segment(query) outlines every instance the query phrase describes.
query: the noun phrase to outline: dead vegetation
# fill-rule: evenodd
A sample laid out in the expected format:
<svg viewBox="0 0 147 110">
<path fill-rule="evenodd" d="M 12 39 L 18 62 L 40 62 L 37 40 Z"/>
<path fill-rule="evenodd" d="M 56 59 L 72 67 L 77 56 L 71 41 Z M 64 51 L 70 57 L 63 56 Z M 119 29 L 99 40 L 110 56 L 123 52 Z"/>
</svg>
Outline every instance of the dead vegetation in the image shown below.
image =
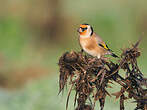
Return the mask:
<svg viewBox="0 0 147 110">
<path fill-rule="evenodd" d="M 138 110 L 147 110 L 147 79 L 145 79 L 137 64 L 137 59 L 140 55 L 140 52 L 138 48 L 139 42 L 139 40 L 137 43 L 130 48 L 124 49 L 119 59 L 118 63 L 113 63 L 113 62 L 109 60 L 99 59 L 92 57 L 84 55 L 80 52 L 67 52 L 62 55 L 59 60 L 60 73 L 59 82 L 60 89 L 59 92 L 63 91 L 65 86 L 68 85 L 70 86 L 67 98 L 66 109 L 68 108 L 68 103 L 70 94 L 72 90 L 76 91 L 75 96 L 74 102 L 74 106 L 76 106 L 76 110 L 94 110 L 96 101 L 99 101 L 100 106 L 100 110 L 104 110 L 105 100 L 106 96 L 110 96 L 113 95 L 118 99 L 119 97 L 120 103 L 120 110 L 124 110 L 125 108 L 124 101 L 128 99 L 133 99 L 136 104 L 136 108 L 133 109 Z M 121 87 L 121 90 L 112 94 L 107 91 L 106 88 L 110 88 L 110 84 L 114 84 L 112 83 L 114 82 L 118 83 Z M 125 73 L 125 77 L 121 76 L 118 71 L 122 68 L 124 75 Z M 86 102 L 90 102 L 90 104 L 88 103 Z"/>
</svg>

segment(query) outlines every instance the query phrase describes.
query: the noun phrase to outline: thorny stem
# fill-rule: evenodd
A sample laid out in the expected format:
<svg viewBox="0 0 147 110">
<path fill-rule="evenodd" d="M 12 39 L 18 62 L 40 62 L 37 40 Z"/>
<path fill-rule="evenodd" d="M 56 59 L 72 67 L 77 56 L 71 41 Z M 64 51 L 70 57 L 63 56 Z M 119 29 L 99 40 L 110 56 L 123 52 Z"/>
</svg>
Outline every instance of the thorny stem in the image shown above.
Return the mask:
<svg viewBox="0 0 147 110">
<path fill-rule="evenodd" d="M 103 59 L 98 59 L 85 56 L 80 53 L 73 52 L 69 53 L 67 52 L 61 56 L 59 60 L 60 74 L 59 84 L 60 86 L 60 90 L 59 92 L 63 91 L 64 87 L 67 83 L 69 80 L 69 85 L 71 85 L 70 89 L 69 89 L 67 98 L 66 109 L 67 110 L 68 106 L 69 98 L 72 90 L 73 88 L 76 92 L 74 100 L 74 106 L 76 106 L 77 104 L 76 110 L 94 110 L 96 102 L 97 101 L 101 102 L 100 103 L 100 110 L 104 109 L 106 95 L 111 96 L 109 92 L 105 89 L 109 87 L 109 83 L 114 82 L 118 83 L 121 87 L 121 90 L 117 92 L 112 94 L 113 95 L 117 97 L 115 98 L 120 98 L 120 110 L 124 110 L 125 108 L 124 102 L 125 100 L 130 98 L 131 99 L 133 98 L 137 104 L 135 110 L 143 109 L 141 110 L 147 110 L 147 89 L 142 87 L 143 86 L 147 87 L 147 79 L 143 77 L 143 75 L 139 68 L 137 64 L 137 59 L 140 55 L 140 53 L 137 47 L 138 47 L 139 41 L 131 48 L 124 49 L 118 63 L 114 63 L 110 61 L 107 61 Z M 120 68 L 121 69 L 125 71 L 123 72 L 126 73 L 126 77 L 121 76 L 119 73 Z M 88 98 L 90 102 L 90 105 L 86 104 L 88 103 Z M 125 96 L 124 94 L 125 92 L 129 93 Z"/>
</svg>

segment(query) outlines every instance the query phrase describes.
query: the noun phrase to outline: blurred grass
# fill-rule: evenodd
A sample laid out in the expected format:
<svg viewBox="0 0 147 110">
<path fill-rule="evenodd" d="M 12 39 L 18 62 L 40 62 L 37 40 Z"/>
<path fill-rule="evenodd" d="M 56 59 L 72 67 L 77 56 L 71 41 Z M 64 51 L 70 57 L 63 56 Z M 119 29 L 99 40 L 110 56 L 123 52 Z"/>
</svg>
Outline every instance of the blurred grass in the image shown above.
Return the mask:
<svg viewBox="0 0 147 110">
<path fill-rule="evenodd" d="M 58 89 L 57 84 L 58 86 L 57 79 L 57 74 L 56 76 L 48 78 L 45 78 L 36 82 L 37 81 L 29 82 L 30 83 L 25 86 L 25 88 L 18 91 L 9 92 L 4 90 L 1 90 L 0 95 L 0 105 L 2 110 L 23 110 L 59 110 L 63 110 L 65 109 L 66 99 L 67 90 L 65 88 L 65 91 L 63 95 L 61 93 L 59 97 L 57 94 L 58 94 Z M 107 110 L 118 110 L 119 106 L 119 101 L 114 101 L 116 100 L 112 97 L 107 97 L 105 108 Z M 126 110 L 130 110 L 134 108 L 134 104 L 131 103 L 132 106 L 129 104 L 132 100 L 126 102 L 129 102 L 124 104 L 128 105 L 126 106 Z M 70 99 L 69 104 L 70 102 L 69 110 L 74 108 L 73 103 L 73 98 L 75 97 L 71 96 Z M 97 107 L 99 106 L 97 102 L 96 108 Z M 72 95 L 75 93 L 73 91 Z M 117 86 L 115 89 L 118 88 Z"/>
<path fill-rule="evenodd" d="M 36 46 L 32 41 L 36 36 L 31 33 L 31 29 L 29 32 L 26 28 L 25 21 L 20 17 L 13 17 L 8 15 L 0 18 L 0 61 L 4 63 L 2 63 L 0 68 L 0 72 L 8 77 L 13 69 L 20 69 L 25 68 L 31 66 L 36 66 L 36 70 L 39 67 L 43 67 L 48 70 L 43 78 L 38 80 L 30 80 L 26 82 L 25 86 L 20 89 L 12 90 L 0 88 L 0 110 L 61 110 L 65 110 L 65 107 L 67 90 L 65 90 L 64 95 L 58 96 L 58 77 L 59 73 L 57 64 L 59 58 L 63 52 L 74 50 L 79 51 L 80 49 L 78 42 L 78 36 L 76 30 L 80 23 L 88 23 L 92 25 L 94 29 L 106 42 L 118 55 L 120 52 L 120 48 L 126 47 L 130 45 L 129 42 L 136 42 L 144 29 L 141 28 L 146 24 L 142 23 L 142 19 L 146 13 L 147 10 L 146 5 L 147 1 L 144 0 L 140 1 L 135 0 L 127 1 L 118 1 L 114 0 L 106 1 L 102 0 L 98 1 L 96 0 L 92 2 L 88 0 L 82 0 L 74 1 L 70 0 L 66 0 L 61 3 L 63 10 L 62 16 L 65 18 L 73 18 L 69 19 L 71 32 L 70 35 L 65 36 L 67 39 L 63 37 L 64 43 L 49 42 L 49 46 L 39 46 L 41 45 Z M 142 55 L 139 59 L 139 65 L 143 73 L 147 76 L 147 71 L 146 64 L 147 56 L 146 42 L 147 38 L 144 36 L 143 40 L 141 43 L 140 47 L 142 51 Z M 105 110 L 118 110 L 119 106 L 118 101 L 114 102 L 114 98 L 108 98 L 107 102 L 106 100 Z M 133 104 L 128 101 L 126 110 L 130 110 L 134 108 L 134 104 Z M 69 109 L 74 109 L 72 102 L 73 96 L 71 96 L 70 105 Z M 114 85 L 115 91 L 118 89 L 118 85 Z M 145 33 L 146 36 L 146 30 Z"/>
</svg>

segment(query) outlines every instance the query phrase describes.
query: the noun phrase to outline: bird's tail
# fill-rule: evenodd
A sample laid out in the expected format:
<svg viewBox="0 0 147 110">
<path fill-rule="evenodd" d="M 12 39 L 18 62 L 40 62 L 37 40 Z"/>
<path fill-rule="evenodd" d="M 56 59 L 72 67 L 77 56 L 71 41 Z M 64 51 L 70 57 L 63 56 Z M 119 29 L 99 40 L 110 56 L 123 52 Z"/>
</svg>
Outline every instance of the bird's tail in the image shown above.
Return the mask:
<svg viewBox="0 0 147 110">
<path fill-rule="evenodd" d="M 116 57 L 114 58 L 119 58 L 116 54 L 112 53 L 111 52 L 111 56 Z"/>
</svg>

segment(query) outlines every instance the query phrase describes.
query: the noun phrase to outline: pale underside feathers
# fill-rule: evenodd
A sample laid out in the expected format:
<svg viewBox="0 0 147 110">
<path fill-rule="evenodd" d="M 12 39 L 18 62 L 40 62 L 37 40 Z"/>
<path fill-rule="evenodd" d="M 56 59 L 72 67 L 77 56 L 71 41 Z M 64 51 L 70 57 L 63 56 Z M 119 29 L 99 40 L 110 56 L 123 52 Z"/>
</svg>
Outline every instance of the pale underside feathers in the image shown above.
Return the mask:
<svg viewBox="0 0 147 110">
<path fill-rule="evenodd" d="M 102 39 L 100 36 L 96 35 L 97 34 L 93 32 L 93 29 L 90 25 L 86 24 L 87 25 L 83 24 L 81 25 L 80 26 L 80 27 L 78 31 L 80 35 L 79 40 L 81 46 L 84 51 L 89 54 L 93 56 L 96 56 L 97 58 L 101 58 L 101 56 L 108 55 L 108 54 L 114 57 L 118 57 L 118 56 L 111 52 L 113 51 L 110 49 L 109 48 L 106 44 Z"/>
</svg>

